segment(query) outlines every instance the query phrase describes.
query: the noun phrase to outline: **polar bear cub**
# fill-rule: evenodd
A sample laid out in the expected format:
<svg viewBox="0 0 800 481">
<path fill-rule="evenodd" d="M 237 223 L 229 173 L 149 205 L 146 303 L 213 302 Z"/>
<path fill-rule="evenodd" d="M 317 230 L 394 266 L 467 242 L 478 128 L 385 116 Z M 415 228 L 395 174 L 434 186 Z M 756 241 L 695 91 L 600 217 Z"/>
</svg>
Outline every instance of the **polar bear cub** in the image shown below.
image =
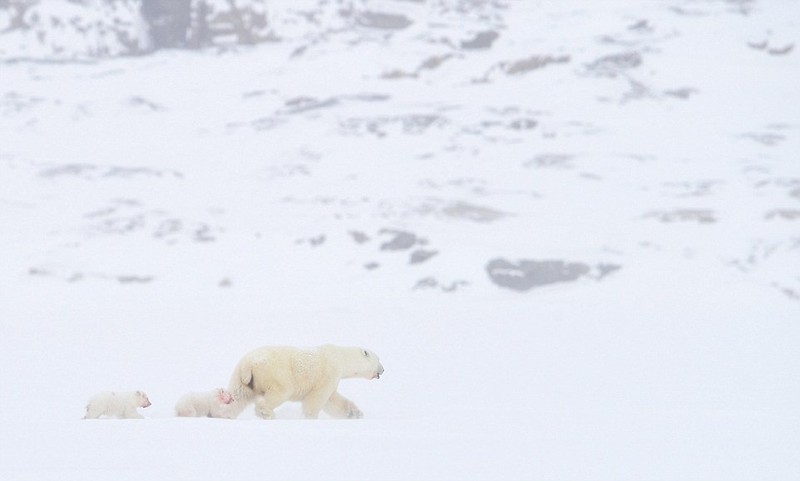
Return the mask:
<svg viewBox="0 0 800 481">
<path fill-rule="evenodd" d="M 254 350 L 244 356 L 234 369 L 229 387 L 235 401 L 231 404 L 231 418 L 237 417 L 250 402 L 255 402 L 256 414 L 265 419 L 273 419 L 275 408 L 288 401 L 298 401 L 302 403 L 303 414 L 307 418 L 317 418 L 321 410 L 336 418 L 360 418 L 364 415 L 355 404 L 337 392 L 340 379 L 353 378 L 378 379 L 383 373 L 384 369 L 377 355 L 371 351 L 358 347 L 345 347 L 330 345 L 324 345 L 308 350 L 292 347 L 266 346 Z"/>
<path fill-rule="evenodd" d="M 176 415 L 182 417 L 198 417 L 229 418 L 231 417 L 228 405 L 233 402 L 233 398 L 227 390 L 219 388 L 209 391 L 188 393 L 180 398 L 175 407 Z"/>
<path fill-rule="evenodd" d="M 137 410 L 138 407 L 145 408 L 151 406 L 151 402 L 143 391 L 139 391 L 117 392 L 110 391 L 99 393 L 92 397 L 87 404 L 84 419 L 96 419 L 102 416 L 121 418 L 136 418 L 140 419 L 144 417 Z"/>
</svg>

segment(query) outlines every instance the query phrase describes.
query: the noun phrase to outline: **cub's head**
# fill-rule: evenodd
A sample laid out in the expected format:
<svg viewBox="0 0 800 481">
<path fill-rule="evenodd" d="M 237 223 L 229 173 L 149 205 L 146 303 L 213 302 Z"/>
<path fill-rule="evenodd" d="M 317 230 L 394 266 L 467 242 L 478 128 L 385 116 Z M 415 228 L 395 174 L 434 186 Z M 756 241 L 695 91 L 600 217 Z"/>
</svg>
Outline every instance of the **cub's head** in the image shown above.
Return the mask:
<svg viewBox="0 0 800 481">
<path fill-rule="evenodd" d="M 151 406 L 151 403 L 147 395 L 142 391 L 136 391 L 136 394 L 138 398 L 139 403 L 139 407 L 145 408 Z"/>
<path fill-rule="evenodd" d="M 347 367 L 350 367 L 350 377 L 359 377 L 367 379 L 378 379 L 385 372 L 378 356 L 373 352 L 367 349 L 361 348 L 351 348 L 350 359 L 352 363 Z"/>
<path fill-rule="evenodd" d="M 231 393 L 224 389 L 218 387 L 216 397 L 219 404 L 224 405 L 230 404 L 233 400 Z"/>
</svg>

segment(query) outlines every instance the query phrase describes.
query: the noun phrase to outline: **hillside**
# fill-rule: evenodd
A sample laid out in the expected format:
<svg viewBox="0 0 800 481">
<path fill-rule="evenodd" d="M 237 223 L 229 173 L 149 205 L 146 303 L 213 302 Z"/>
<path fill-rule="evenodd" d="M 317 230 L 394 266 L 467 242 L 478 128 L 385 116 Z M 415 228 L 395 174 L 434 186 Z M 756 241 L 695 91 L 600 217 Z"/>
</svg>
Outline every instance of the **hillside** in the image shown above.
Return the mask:
<svg viewBox="0 0 800 481">
<path fill-rule="evenodd" d="M 139 1 L 31 2 L 23 28 L 11 20 L 12 1 L 0 4 L 0 381 L 8 390 L 0 421 L 0 474 L 5 479 L 237 479 L 252 475 L 291 479 L 792 480 L 800 469 L 800 354 L 800 92 L 797 88 L 800 8 L 794 1 L 720 1 L 598 2 L 437 0 L 233 2 L 266 19 L 252 24 L 253 38 L 225 30 L 232 17 L 222 15 L 203 42 L 160 45 L 145 17 Z M 237 421 L 173 418 L 173 403 L 185 392 L 224 386 L 241 354 L 265 344 L 310 346 L 326 343 L 367 346 L 379 354 L 387 372 L 378 381 L 343 380 L 341 390 L 364 410 L 365 419 L 302 421 L 298 404 L 282 406 L 275 421 L 261 421 L 249 409 Z M 143 388 L 153 403 L 141 421 L 80 421 L 86 401 L 94 392 Z"/>
</svg>

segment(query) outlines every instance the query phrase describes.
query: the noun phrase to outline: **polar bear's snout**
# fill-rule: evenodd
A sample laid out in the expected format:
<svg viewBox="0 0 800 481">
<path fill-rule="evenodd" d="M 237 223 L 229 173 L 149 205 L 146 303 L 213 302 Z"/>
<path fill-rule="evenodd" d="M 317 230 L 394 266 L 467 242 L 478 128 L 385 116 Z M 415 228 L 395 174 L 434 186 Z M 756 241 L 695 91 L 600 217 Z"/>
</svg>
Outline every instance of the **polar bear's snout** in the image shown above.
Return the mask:
<svg viewBox="0 0 800 481">
<path fill-rule="evenodd" d="M 383 364 L 379 364 L 374 376 L 374 379 L 380 379 L 380 376 L 384 373 L 384 369 L 382 365 Z"/>
<path fill-rule="evenodd" d="M 139 397 L 140 403 L 140 407 L 145 408 L 146 408 L 152 405 L 148 397 L 145 393 L 141 391 L 137 391 L 136 393 Z"/>
</svg>

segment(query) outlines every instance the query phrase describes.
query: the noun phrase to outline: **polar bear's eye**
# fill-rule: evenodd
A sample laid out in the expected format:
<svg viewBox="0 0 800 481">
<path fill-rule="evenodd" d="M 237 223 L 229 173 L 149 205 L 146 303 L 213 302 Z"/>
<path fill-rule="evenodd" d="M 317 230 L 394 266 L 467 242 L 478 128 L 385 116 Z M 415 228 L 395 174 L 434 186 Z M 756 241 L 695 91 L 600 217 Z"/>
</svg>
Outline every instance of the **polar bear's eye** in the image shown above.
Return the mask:
<svg viewBox="0 0 800 481">
<path fill-rule="evenodd" d="M 369 357 L 369 352 L 366 350 L 364 350 L 362 351 L 364 356 L 367 357 Z"/>
</svg>

